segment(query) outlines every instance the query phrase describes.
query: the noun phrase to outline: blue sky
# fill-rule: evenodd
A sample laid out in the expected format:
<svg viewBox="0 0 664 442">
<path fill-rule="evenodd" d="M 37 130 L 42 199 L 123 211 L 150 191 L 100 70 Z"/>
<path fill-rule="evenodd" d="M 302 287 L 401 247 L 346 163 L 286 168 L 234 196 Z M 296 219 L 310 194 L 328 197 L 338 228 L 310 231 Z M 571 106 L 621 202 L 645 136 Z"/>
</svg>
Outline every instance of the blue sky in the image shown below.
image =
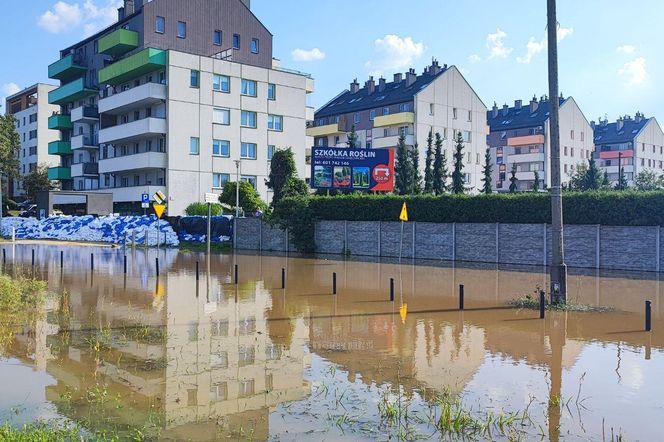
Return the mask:
<svg viewBox="0 0 664 442">
<path fill-rule="evenodd" d="M 546 0 L 414 0 L 410 2 L 383 0 L 326 0 L 315 2 L 308 0 L 252 0 L 252 9 L 274 35 L 274 56 L 282 60 L 282 66 L 312 73 L 316 80 L 316 91 L 310 98 L 310 104 L 319 107 L 346 87 L 354 77 L 363 83 L 370 74 L 391 76 L 412 66 L 419 72 L 435 57 L 442 64 L 454 64 L 460 69 L 488 107 L 495 101 L 500 104 L 547 93 L 545 30 L 546 18 Z M 664 15 L 664 3 L 660 0 L 642 0 L 636 4 L 620 0 L 558 0 L 560 71 L 560 83 L 563 94 L 574 96 L 589 120 L 608 115 L 609 119 L 639 110 L 664 122 L 664 88 L 657 87 L 656 79 L 664 76 L 664 62 L 660 56 L 663 37 L 661 20 Z M 0 17 L 0 28 L 5 36 L 13 36 L 2 45 L 2 66 L 0 70 L 0 99 L 18 87 L 25 87 L 40 81 L 49 81 L 46 74 L 47 66 L 58 58 L 58 51 L 113 20 L 118 0 L 30 0 L 12 2 L 12 9 Z"/>
</svg>

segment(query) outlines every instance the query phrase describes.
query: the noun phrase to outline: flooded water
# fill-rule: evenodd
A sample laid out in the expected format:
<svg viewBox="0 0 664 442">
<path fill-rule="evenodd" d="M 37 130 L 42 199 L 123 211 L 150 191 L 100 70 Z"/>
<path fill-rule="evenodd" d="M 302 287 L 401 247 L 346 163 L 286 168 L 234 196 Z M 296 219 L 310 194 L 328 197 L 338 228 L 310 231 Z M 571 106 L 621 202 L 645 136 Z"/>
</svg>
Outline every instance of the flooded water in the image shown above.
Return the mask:
<svg viewBox="0 0 664 442">
<path fill-rule="evenodd" d="M 90 432 L 168 440 L 458 440 L 463 433 L 467 439 L 506 440 L 657 440 L 661 435 L 664 406 L 664 291 L 656 274 L 571 273 L 569 283 L 571 303 L 614 308 L 611 312 L 549 312 L 543 321 L 534 310 L 507 308 L 509 302 L 548 285 L 544 268 L 450 267 L 437 263 L 419 266 L 274 256 L 214 255 L 207 262 L 204 255 L 170 250 L 126 250 L 128 274 L 124 275 L 123 249 L 5 244 L 5 272 L 23 272 L 48 281 L 49 290 L 59 296 L 48 300 L 45 313 L 18 331 L 0 350 L 0 421 L 18 425 L 39 420 L 78 424 Z M 644 333 L 644 300 L 652 300 L 654 332 Z M 458 311 L 458 285 L 465 285 L 465 311 Z M 390 277 L 395 281 L 395 302 L 389 302 Z M 332 274 L 337 273 L 337 296 L 332 295 Z M 234 285 L 234 265 L 238 265 L 239 283 Z M 286 277 L 286 289 L 281 288 L 282 268 Z"/>
</svg>

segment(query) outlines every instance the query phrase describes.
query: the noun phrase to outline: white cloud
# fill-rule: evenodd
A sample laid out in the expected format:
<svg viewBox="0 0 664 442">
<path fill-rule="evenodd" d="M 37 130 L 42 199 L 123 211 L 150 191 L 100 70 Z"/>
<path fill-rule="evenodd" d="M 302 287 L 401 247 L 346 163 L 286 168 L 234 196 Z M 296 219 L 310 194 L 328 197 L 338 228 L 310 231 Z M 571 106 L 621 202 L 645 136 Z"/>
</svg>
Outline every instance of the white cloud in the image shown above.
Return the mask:
<svg viewBox="0 0 664 442">
<path fill-rule="evenodd" d="M 318 48 L 314 48 L 310 50 L 307 50 L 298 48 L 292 51 L 291 55 L 292 55 L 293 60 L 298 61 L 315 61 L 322 60 L 326 58 L 326 54 Z"/>
<path fill-rule="evenodd" d="M 498 28 L 495 33 L 489 34 L 487 35 L 486 42 L 487 47 L 490 51 L 488 59 L 499 58 L 506 58 L 510 55 L 514 48 L 506 47 L 504 44 L 504 40 L 507 36 L 507 33 Z"/>
<path fill-rule="evenodd" d="M 122 0 L 103 0 L 102 5 L 97 4 L 92 0 L 85 0 L 83 3 L 79 2 L 68 3 L 64 1 L 59 1 L 50 9 L 44 12 L 38 19 L 38 25 L 50 33 L 57 34 L 71 31 L 75 29 L 83 28 L 84 36 L 88 36 L 113 23 L 117 20 L 117 8 L 122 5 Z"/>
<path fill-rule="evenodd" d="M 632 45 L 625 44 L 616 48 L 617 51 L 620 52 L 627 54 L 632 54 L 636 51 L 636 47 Z"/>
<path fill-rule="evenodd" d="M 468 61 L 473 64 L 478 63 L 482 60 L 480 56 L 476 54 L 473 54 L 468 57 Z"/>
<path fill-rule="evenodd" d="M 541 40 L 537 40 L 533 37 L 531 37 L 526 45 L 526 54 L 516 58 L 517 62 L 523 64 L 529 64 L 535 56 L 544 51 L 548 45 L 547 37 L 545 35 Z M 561 42 L 575 31 L 573 28 L 569 28 L 559 27 L 557 33 L 557 41 Z"/>
<path fill-rule="evenodd" d="M 643 57 L 639 57 L 635 59 L 625 63 L 621 69 L 619 69 L 618 74 L 631 86 L 635 86 L 643 84 L 647 80 L 648 76 L 646 65 L 646 59 Z"/>
<path fill-rule="evenodd" d="M 406 68 L 412 67 L 413 62 L 422 56 L 426 49 L 423 42 L 416 42 L 410 37 L 401 37 L 392 34 L 388 34 L 381 38 L 375 40 L 374 45 L 375 58 L 366 62 L 365 67 L 374 75 L 381 75 L 388 71 L 397 71 Z"/>
<path fill-rule="evenodd" d="M 21 91 L 22 89 L 20 86 L 15 83 L 11 82 L 12 83 L 7 83 L 2 85 L 1 89 L 3 94 L 7 95 L 5 96 L 10 96 L 15 94 Z"/>
</svg>

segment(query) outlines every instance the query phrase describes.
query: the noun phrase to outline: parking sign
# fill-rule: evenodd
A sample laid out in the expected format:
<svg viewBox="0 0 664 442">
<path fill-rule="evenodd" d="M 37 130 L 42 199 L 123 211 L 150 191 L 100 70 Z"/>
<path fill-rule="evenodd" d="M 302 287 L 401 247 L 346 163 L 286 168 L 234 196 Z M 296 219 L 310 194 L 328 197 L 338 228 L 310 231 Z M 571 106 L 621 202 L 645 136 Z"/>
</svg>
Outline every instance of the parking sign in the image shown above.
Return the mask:
<svg viewBox="0 0 664 442">
<path fill-rule="evenodd" d="M 141 201 L 142 203 L 142 208 L 146 209 L 149 208 L 150 198 L 148 193 L 144 193 L 143 192 Z"/>
</svg>

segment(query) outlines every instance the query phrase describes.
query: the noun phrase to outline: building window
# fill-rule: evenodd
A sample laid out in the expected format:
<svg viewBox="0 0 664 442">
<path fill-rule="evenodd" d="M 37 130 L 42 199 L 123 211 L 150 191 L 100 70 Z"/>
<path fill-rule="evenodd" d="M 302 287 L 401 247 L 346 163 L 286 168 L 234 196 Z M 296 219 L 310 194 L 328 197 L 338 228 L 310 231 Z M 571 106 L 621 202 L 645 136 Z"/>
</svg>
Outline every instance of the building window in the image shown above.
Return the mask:
<svg viewBox="0 0 664 442">
<path fill-rule="evenodd" d="M 268 130 L 279 131 L 279 132 L 283 131 L 283 116 L 275 115 L 268 115 Z"/>
<path fill-rule="evenodd" d="M 389 115 L 390 111 L 390 108 L 388 107 L 384 107 L 383 110 L 383 116 Z"/>
<path fill-rule="evenodd" d="M 271 161 L 273 157 L 275 150 L 276 150 L 274 145 L 268 145 L 267 150 L 267 157 L 268 161 Z"/>
<path fill-rule="evenodd" d="M 360 123 L 361 119 L 361 117 L 360 113 L 355 113 L 354 116 L 354 123 L 356 124 Z"/>
<path fill-rule="evenodd" d="M 161 16 L 157 16 L 156 18 L 155 25 L 155 32 L 158 33 L 163 34 L 165 31 L 165 18 Z"/>
<path fill-rule="evenodd" d="M 468 120 L 466 121 L 471 122 L 472 122 L 472 111 L 468 111 Z"/>
<path fill-rule="evenodd" d="M 241 143 L 241 158 L 248 159 L 256 159 L 257 151 L 257 145 L 254 143 Z"/>
<path fill-rule="evenodd" d="M 580 133 L 580 139 L 583 143 L 585 137 L 584 134 L 584 133 L 582 130 Z"/>
<path fill-rule="evenodd" d="M 182 39 L 186 38 L 186 22 L 178 21 L 177 26 L 177 37 Z"/>
<path fill-rule="evenodd" d="M 199 82 L 200 72 L 197 70 L 191 70 L 190 79 L 190 87 L 194 88 L 198 88 L 199 86 Z"/>
<path fill-rule="evenodd" d="M 213 108 L 213 123 L 217 124 L 226 125 L 230 125 L 230 109 L 218 108 Z"/>
<path fill-rule="evenodd" d="M 199 138 L 197 137 L 191 137 L 190 140 L 190 155 L 199 155 Z"/>
<path fill-rule="evenodd" d="M 570 137 L 573 141 L 574 139 L 574 130 L 571 130 L 570 133 Z"/>
<path fill-rule="evenodd" d="M 219 173 L 213 173 L 213 188 L 218 189 L 222 189 L 226 183 L 230 182 L 230 176 L 229 174 Z"/>
<path fill-rule="evenodd" d="M 256 128 L 257 126 L 257 116 L 256 112 L 246 111 L 242 111 L 241 114 L 241 126 L 246 127 L 252 128 Z"/>
<path fill-rule="evenodd" d="M 241 42 L 240 36 L 239 34 L 234 34 L 233 37 L 233 49 L 238 49 L 239 51 Z"/>
<path fill-rule="evenodd" d="M 463 131 L 463 141 L 467 143 L 471 143 L 472 141 L 472 132 L 468 131 Z"/>
<path fill-rule="evenodd" d="M 215 30 L 213 34 L 213 44 L 217 46 L 221 46 L 222 44 L 222 31 L 220 30 Z"/>
<path fill-rule="evenodd" d="M 458 113 L 457 108 L 453 108 L 453 119 L 457 119 L 457 115 Z"/>
<path fill-rule="evenodd" d="M 33 123 L 37 121 L 37 115 L 36 113 L 29 115 L 29 123 Z M 654 150 L 654 145 L 653 148 Z"/>
<path fill-rule="evenodd" d="M 242 176 L 241 177 L 241 181 L 250 183 L 254 189 L 257 189 L 257 178 L 256 176 L 252 176 L 244 175 Z"/>
<path fill-rule="evenodd" d="M 409 112 L 410 110 L 410 104 L 408 103 L 403 103 L 401 104 L 400 105 L 400 112 Z"/>
<path fill-rule="evenodd" d="M 430 103 L 429 106 L 429 113 L 432 117 L 435 113 L 435 107 L 433 103 Z"/>
<path fill-rule="evenodd" d="M 230 92 L 230 77 L 222 75 L 215 74 L 213 77 L 213 90 L 228 93 Z"/>
<path fill-rule="evenodd" d="M 256 81 L 250 80 L 242 79 L 241 84 L 241 94 L 247 96 L 256 97 L 257 95 L 257 85 Z"/>
<path fill-rule="evenodd" d="M 227 140 L 218 140 L 214 139 L 213 142 L 213 156 L 230 157 L 230 142 Z"/>
<path fill-rule="evenodd" d="M 258 54 L 259 52 L 259 40 L 255 38 L 253 38 L 251 42 L 251 52 L 254 54 Z"/>
<path fill-rule="evenodd" d="M 268 86 L 268 100 L 276 100 L 276 85 L 271 83 L 269 83 Z"/>
<path fill-rule="evenodd" d="M 570 156 L 573 157 L 574 157 L 574 149 L 572 146 L 570 149 Z"/>
<path fill-rule="evenodd" d="M 376 115 L 376 110 L 371 110 L 370 113 L 369 117 L 370 121 L 373 121 L 375 119 Z"/>
</svg>

